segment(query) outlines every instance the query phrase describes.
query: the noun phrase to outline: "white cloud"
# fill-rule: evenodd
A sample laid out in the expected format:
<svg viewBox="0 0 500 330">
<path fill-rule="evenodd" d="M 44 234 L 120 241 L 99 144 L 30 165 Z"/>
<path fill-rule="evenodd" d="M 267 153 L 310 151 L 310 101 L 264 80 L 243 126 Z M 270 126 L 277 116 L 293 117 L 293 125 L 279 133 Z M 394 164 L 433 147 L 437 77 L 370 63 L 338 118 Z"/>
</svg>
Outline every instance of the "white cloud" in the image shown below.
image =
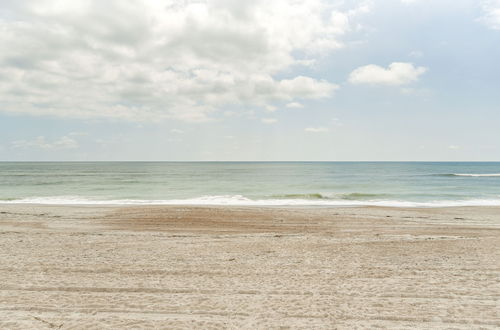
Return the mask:
<svg viewBox="0 0 500 330">
<path fill-rule="evenodd" d="M 277 122 L 277 119 L 273 118 L 263 118 L 261 121 L 262 123 L 267 124 L 273 124 Z"/>
<path fill-rule="evenodd" d="M 491 29 L 500 30 L 500 0 L 487 0 L 481 2 L 483 12 L 483 16 L 479 20 Z"/>
<path fill-rule="evenodd" d="M 370 10 L 366 3 L 342 12 L 336 4 L 325 0 L 295 0 L 253 1 L 201 0 L 197 1 L 173 0 L 168 1 L 140 0 L 121 1 L 79 0 L 66 1 L 50 0 L 27 0 L 2 4 L 2 11 L 7 19 L 0 20 L 0 111 L 30 114 L 83 118 L 105 117 L 137 121 L 173 118 L 188 121 L 201 121 L 211 119 L 213 111 L 226 111 L 228 107 L 265 106 L 274 102 L 297 102 L 302 99 L 316 99 L 330 97 L 338 86 L 328 81 L 304 76 L 292 76 L 287 79 L 276 79 L 277 74 L 301 65 L 311 65 L 318 58 L 344 46 L 342 39 L 355 25 L 356 16 Z"/>
<path fill-rule="evenodd" d="M 298 102 L 291 102 L 285 105 L 287 106 L 285 107 L 290 108 L 302 108 L 304 107 L 303 104 L 302 104 Z"/>
<path fill-rule="evenodd" d="M 265 108 L 267 111 L 272 112 L 276 111 L 278 108 L 275 106 L 270 105 L 266 105 Z"/>
<path fill-rule="evenodd" d="M 78 142 L 72 138 L 68 136 L 64 136 L 58 139 L 51 142 L 47 140 L 44 136 L 39 136 L 32 140 L 17 140 L 12 142 L 12 148 L 23 148 L 21 149 L 29 148 L 36 148 L 50 150 L 73 149 L 78 148 Z"/>
<path fill-rule="evenodd" d="M 337 126 L 343 126 L 342 121 L 341 123 L 340 119 L 336 118 L 332 118 L 332 125 Z"/>
<path fill-rule="evenodd" d="M 173 128 L 175 129 L 171 129 L 170 132 L 176 134 L 183 134 L 184 132 L 184 131 L 179 129 Z"/>
<path fill-rule="evenodd" d="M 424 53 L 422 51 L 418 50 L 414 50 L 409 53 L 409 56 L 415 58 L 420 58 L 424 56 Z"/>
<path fill-rule="evenodd" d="M 396 85 L 406 85 L 417 81 L 420 75 L 426 72 L 428 68 L 422 67 L 416 67 L 411 63 L 394 62 L 390 64 L 387 69 L 373 64 L 360 67 L 351 72 L 349 76 L 349 82 L 353 84 L 367 84 Z"/>
<path fill-rule="evenodd" d="M 328 128 L 324 127 L 308 127 L 304 129 L 305 132 L 316 133 L 321 133 L 328 132 L 329 130 Z"/>
<path fill-rule="evenodd" d="M 455 145 L 451 145 L 447 148 L 454 150 L 456 150 L 460 149 L 460 146 Z"/>
</svg>

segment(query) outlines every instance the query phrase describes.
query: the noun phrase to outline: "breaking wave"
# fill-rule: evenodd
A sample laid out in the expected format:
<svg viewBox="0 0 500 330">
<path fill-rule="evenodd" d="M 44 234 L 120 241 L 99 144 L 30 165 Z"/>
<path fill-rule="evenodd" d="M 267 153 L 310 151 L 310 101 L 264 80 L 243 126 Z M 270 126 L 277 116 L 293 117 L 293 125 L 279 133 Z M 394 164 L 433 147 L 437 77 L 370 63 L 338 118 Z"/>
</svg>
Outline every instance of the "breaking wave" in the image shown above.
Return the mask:
<svg viewBox="0 0 500 330">
<path fill-rule="evenodd" d="M 457 177 L 500 177 L 500 173 L 485 173 L 481 174 L 465 173 L 450 173 L 448 174 L 438 174 L 438 176 Z"/>
<path fill-rule="evenodd" d="M 409 207 L 447 207 L 470 206 L 500 206 L 500 199 L 479 199 L 457 200 L 440 200 L 425 202 L 420 202 L 396 200 L 359 200 L 339 199 L 317 198 L 308 199 L 304 198 L 294 198 L 250 199 L 241 195 L 220 195 L 218 196 L 203 196 L 198 198 L 182 199 L 160 200 L 123 199 L 109 200 L 101 200 L 72 196 L 35 197 L 18 199 L 0 200 L 0 204 L 36 204 L 59 205 L 194 205 L 221 206 L 322 206 L 326 207 L 357 206 Z"/>
<path fill-rule="evenodd" d="M 316 193 L 310 193 L 306 194 L 294 194 L 272 195 L 270 199 L 296 199 L 317 200 L 359 200 L 380 198 L 388 195 L 383 194 L 358 193 L 332 194 Z"/>
</svg>

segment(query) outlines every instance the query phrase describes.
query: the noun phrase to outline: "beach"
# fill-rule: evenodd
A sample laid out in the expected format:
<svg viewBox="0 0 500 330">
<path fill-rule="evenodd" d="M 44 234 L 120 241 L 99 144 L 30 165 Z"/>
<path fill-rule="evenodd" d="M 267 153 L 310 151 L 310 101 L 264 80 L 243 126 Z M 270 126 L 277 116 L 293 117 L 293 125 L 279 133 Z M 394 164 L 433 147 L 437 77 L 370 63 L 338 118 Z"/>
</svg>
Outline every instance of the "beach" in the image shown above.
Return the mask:
<svg viewBox="0 0 500 330">
<path fill-rule="evenodd" d="M 500 293 L 500 207 L 420 208 L 349 207 L 345 208 L 298 207 L 104 206 L 85 206 L 15 205 L 0 205 L 0 278 L 0 329 L 86 329 L 91 328 L 242 329 L 351 329 L 355 328 L 492 329 L 500 327 L 499 303 Z"/>
</svg>

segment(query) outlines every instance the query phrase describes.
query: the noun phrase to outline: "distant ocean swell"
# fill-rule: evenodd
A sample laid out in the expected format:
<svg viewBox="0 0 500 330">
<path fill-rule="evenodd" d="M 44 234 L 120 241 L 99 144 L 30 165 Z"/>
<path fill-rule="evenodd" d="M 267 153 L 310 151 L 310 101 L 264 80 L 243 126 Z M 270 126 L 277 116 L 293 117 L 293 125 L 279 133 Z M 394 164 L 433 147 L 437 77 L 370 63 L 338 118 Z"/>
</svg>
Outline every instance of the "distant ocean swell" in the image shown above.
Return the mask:
<svg viewBox="0 0 500 330">
<path fill-rule="evenodd" d="M 335 207 L 348 206 L 372 206 L 395 207 L 448 207 L 471 206 L 500 206 L 500 195 L 498 199 L 478 199 L 456 200 L 440 200 L 424 202 L 416 202 L 412 201 L 371 199 L 367 200 L 341 199 L 332 199 L 320 197 L 320 194 L 306 194 L 297 196 L 305 197 L 303 198 L 289 198 L 255 199 L 250 199 L 240 195 L 203 196 L 198 198 L 181 199 L 161 200 L 122 199 L 110 200 L 102 200 L 71 196 L 34 197 L 30 198 L 0 200 L 0 204 L 35 204 L 58 205 L 174 205 L 239 206 L 329 206 Z M 305 196 L 313 196 L 308 198 Z"/>
</svg>

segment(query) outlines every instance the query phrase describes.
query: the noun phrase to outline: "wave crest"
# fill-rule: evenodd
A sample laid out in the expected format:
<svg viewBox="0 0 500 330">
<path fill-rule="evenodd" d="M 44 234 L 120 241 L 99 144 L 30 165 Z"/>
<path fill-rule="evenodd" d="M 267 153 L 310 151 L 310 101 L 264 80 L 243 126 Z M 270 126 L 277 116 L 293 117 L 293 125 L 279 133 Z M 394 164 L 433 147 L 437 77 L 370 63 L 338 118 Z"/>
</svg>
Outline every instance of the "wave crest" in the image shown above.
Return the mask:
<svg viewBox="0 0 500 330">
<path fill-rule="evenodd" d="M 353 192 L 355 193 L 331 194 L 330 195 L 319 193 L 292 194 L 272 195 L 271 198 L 284 199 L 295 199 L 318 200 L 362 200 L 380 198 L 388 195 L 383 194 L 363 193 Z"/>
<path fill-rule="evenodd" d="M 330 199 L 330 197 L 323 195 L 319 193 L 311 193 L 307 194 L 292 194 L 274 195 L 270 196 L 274 198 L 293 199 L 299 198 L 308 199 Z"/>
<path fill-rule="evenodd" d="M 198 198 L 184 199 L 160 200 L 135 200 L 131 199 L 109 200 L 96 200 L 75 196 L 64 196 L 38 197 L 10 200 L 0 200 L 0 204 L 37 204 L 60 205 L 183 205 L 234 206 L 312 206 L 335 207 L 370 206 L 395 207 L 448 207 L 471 206 L 500 206 L 500 199 L 480 199 L 458 200 L 445 200 L 439 201 L 419 202 L 395 200 L 365 200 L 333 199 L 305 199 L 301 198 L 289 199 L 250 199 L 240 195 L 221 195 L 217 196 L 203 196 Z"/>
<path fill-rule="evenodd" d="M 471 177 L 500 177 L 500 173 L 482 174 L 465 174 L 457 173 L 452 175 L 456 176 Z"/>
<path fill-rule="evenodd" d="M 455 177 L 500 177 L 500 173 L 456 173 L 449 173 L 447 174 L 437 174 L 438 176 Z"/>
</svg>

